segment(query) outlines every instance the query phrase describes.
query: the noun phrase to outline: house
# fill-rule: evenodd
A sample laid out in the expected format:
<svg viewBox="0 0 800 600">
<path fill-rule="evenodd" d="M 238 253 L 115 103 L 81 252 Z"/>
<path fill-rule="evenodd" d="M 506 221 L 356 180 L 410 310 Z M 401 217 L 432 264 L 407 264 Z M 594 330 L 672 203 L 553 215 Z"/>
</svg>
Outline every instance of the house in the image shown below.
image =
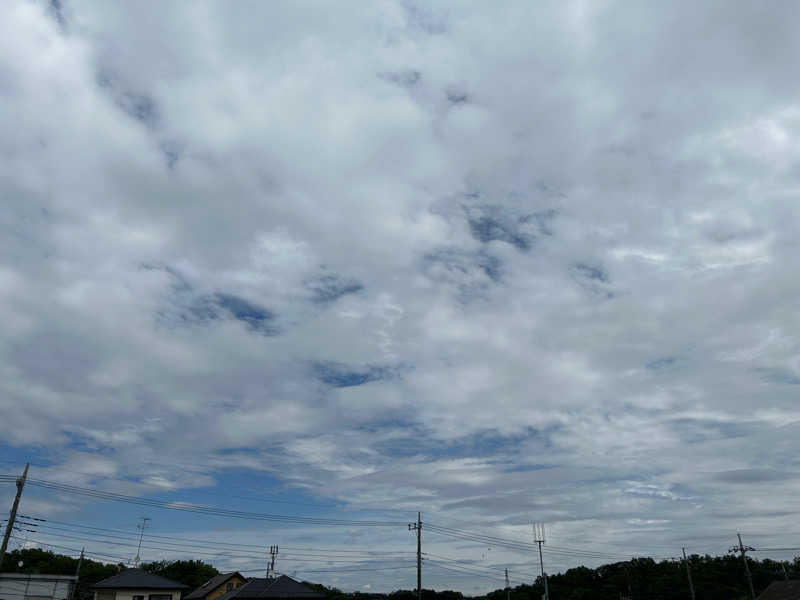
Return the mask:
<svg viewBox="0 0 800 600">
<path fill-rule="evenodd" d="M 37 574 L 9 573 L 0 573 L 0 600 L 66 600 L 70 599 L 77 580 L 76 576 Z"/>
<path fill-rule="evenodd" d="M 247 579 L 237 572 L 218 574 L 183 598 L 183 600 L 216 600 L 219 596 L 238 588 L 247 582 Z"/>
<path fill-rule="evenodd" d="M 240 587 L 220 596 L 217 600 L 254 600 L 299 599 L 315 600 L 324 598 L 324 595 L 301 583 L 285 575 L 274 578 L 253 578 Z"/>
<path fill-rule="evenodd" d="M 758 596 L 758 600 L 800 600 L 800 580 L 791 580 L 789 581 L 776 581 L 771 584 Z"/>
<path fill-rule="evenodd" d="M 189 587 L 178 582 L 149 573 L 141 569 L 127 569 L 118 574 L 102 580 L 94 585 L 94 600 L 180 600 L 182 593 Z"/>
</svg>

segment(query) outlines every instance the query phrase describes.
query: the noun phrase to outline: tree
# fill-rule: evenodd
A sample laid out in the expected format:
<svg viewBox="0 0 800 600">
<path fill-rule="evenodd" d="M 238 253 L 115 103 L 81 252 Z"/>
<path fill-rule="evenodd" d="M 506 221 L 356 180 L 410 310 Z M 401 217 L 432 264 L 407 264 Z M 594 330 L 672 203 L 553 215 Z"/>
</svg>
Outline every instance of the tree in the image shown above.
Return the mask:
<svg viewBox="0 0 800 600">
<path fill-rule="evenodd" d="M 175 561 L 159 561 L 148 563 L 142 563 L 141 568 L 151 573 L 182 583 L 187 586 L 192 590 L 201 586 L 213 577 L 220 573 L 215 567 L 200 560 L 177 560 Z"/>
</svg>

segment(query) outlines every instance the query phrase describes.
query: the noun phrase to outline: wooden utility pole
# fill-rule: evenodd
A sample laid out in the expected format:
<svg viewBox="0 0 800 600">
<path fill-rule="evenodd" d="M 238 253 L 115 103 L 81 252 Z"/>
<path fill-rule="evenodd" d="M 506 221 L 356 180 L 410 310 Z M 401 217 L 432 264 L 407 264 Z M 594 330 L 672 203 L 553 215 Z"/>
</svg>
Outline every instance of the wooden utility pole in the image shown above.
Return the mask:
<svg viewBox="0 0 800 600">
<path fill-rule="evenodd" d="M 691 571 L 689 563 L 686 554 L 685 547 L 682 549 L 683 553 L 683 558 L 685 565 L 687 574 L 688 582 L 692 600 L 696 600 L 695 596 L 695 592 L 691 575 Z"/>
<path fill-rule="evenodd" d="M 421 512 L 418 512 L 418 519 L 416 523 L 410 523 L 408 527 L 410 531 L 416 531 L 417 539 L 417 600 L 422 600 L 422 585 L 421 581 L 422 565 L 421 540 L 422 525 L 421 516 Z"/>
<path fill-rule="evenodd" d="M 3 560 L 14 525 L 20 500 L 27 476 L 29 467 L 29 463 L 26 463 L 22 476 L 18 478 L 16 482 L 17 490 L 16 494 L 10 513 L 9 519 L 6 528 L 2 543 L 0 546 L 0 567 L 2 564 Z"/>
<path fill-rule="evenodd" d="M 505 578 L 506 596 L 506 600 L 510 600 L 510 586 L 508 573 L 508 569 L 506 567 L 505 572 Z"/>
</svg>

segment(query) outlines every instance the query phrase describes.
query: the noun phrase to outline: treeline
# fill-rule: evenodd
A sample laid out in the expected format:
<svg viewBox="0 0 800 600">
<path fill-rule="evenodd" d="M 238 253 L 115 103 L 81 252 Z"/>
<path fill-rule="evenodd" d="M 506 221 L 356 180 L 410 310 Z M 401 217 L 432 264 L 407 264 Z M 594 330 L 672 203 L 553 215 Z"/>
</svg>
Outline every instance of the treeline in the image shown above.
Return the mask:
<svg viewBox="0 0 800 600">
<path fill-rule="evenodd" d="M 597 568 L 578 567 L 548 577 L 548 586 L 551 600 L 691 600 L 685 565 L 682 561 L 667 561 L 657 562 L 649 558 L 639 558 L 629 561 L 607 564 Z M 697 600 L 749 600 L 749 591 L 741 558 L 736 556 L 717 557 L 693 555 L 689 560 Z M 771 582 L 785 578 L 800 579 L 800 558 L 782 563 L 768 559 L 754 560 L 747 558 L 756 594 L 762 592 Z M 542 600 L 544 593 L 543 581 L 539 578 L 530 585 L 522 585 L 512 588 L 509 593 L 501 588 L 482 596 L 474 597 L 474 600 L 506 600 L 508 594 L 512 600 Z M 326 600 L 416 600 L 417 596 L 413 590 L 400 590 L 387 594 L 346 594 L 337 589 L 314 586 L 326 594 Z M 423 589 L 422 600 L 461 600 L 465 597 L 458 591 L 438 591 Z"/>
<path fill-rule="evenodd" d="M 639 558 L 628 561 L 604 565 L 597 568 L 578 567 L 548 577 L 550 600 L 689 600 L 690 596 L 685 566 L 681 561 L 655 561 L 649 558 Z M 748 600 L 749 594 L 741 558 L 736 556 L 717 557 L 693 555 L 689 559 L 697 600 Z M 4 572 L 75 575 L 78 559 L 39 549 L 24 549 L 7 553 L 0 568 Z M 217 569 L 201 560 L 145 562 L 141 567 L 151 572 L 181 582 L 193 590 L 218 573 Z M 785 578 L 800 579 L 800 558 L 782 563 L 768 559 L 754 560 L 747 558 L 756 594 L 761 593 L 771 582 Z M 88 600 L 92 597 L 92 585 L 123 570 L 124 563 L 110 564 L 84 559 L 81 568 L 77 599 Z M 326 600 L 417 600 L 414 590 L 398 590 L 388 594 L 368 593 L 348 593 L 318 584 L 304 582 L 326 595 Z M 543 581 L 539 578 L 530 585 L 521 585 L 510 589 L 510 600 L 541 600 L 544 593 Z M 465 596 L 461 592 L 423 589 L 423 600 L 463 600 Z M 506 600 L 507 590 L 498 589 L 474 600 Z"/>
<path fill-rule="evenodd" d="M 78 559 L 39 549 L 12 550 L 6 554 L 0 567 L 0 572 L 63 575 L 75 575 L 78 564 Z M 213 566 L 198 560 L 183 560 L 181 561 L 161 561 L 141 564 L 141 568 L 155 574 L 183 583 L 193 589 L 200 586 L 220 572 Z M 123 563 L 111 564 L 99 562 L 84 558 L 81 564 L 79 583 L 76 598 L 83 600 L 91 599 L 93 595 L 92 588 L 94 584 L 127 568 Z"/>
<path fill-rule="evenodd" d="M 628 561 L 609 564 L 593 569 L 580 566 L 547 578 L 551 600 L 617 600 L 628 598 L 632 600 L 687 600 L 691 597 L 685 564 L 681 561 L 665 561 L 657 562 L 649 558 L 639 558 Z M 740 557 L 730 555 L 717 557 L 693 555 L 688 559 L 697 600 L 749 600 L 749 592 L 743 564 Z M 782 563 L 767 559 L 759 561 L 747 558 L 756 594 L 760 594 L 772 581 L 800 577 L 800 559 Z M 543 582 L 539 578 L 534 585 L 515 587 L 511 593 L 511 600 L 540 600 L 544 592 Z M 505 590 L 497 590 L 486 595 L 487 600 L 506 600 Z"/>
</svg>

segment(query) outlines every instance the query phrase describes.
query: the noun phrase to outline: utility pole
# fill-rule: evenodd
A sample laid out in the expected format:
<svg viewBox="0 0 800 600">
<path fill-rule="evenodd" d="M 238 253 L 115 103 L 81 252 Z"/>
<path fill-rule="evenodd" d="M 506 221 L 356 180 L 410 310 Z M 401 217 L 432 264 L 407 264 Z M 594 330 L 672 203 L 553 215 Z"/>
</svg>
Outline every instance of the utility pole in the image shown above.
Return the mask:
<svg viewBox="0 0 800 600">
<path fill-rule="evenodd" d="M 140 517 L 143 523 L 136 525 L 140 530 L 140 536 L 138 544 L 137 553 L 134 562 L 135 567 L 139 567 L 140 561 L 140 553 L 143 536 L 147 523 L 147 521 L 152 520 L 148 517 Z"/>
<path fill-rule="evenodd" d="M 22 476 L 16 480 L 17 491 L 10 513 L 2 543 L 0 546 L 0 568 L 1 568 L 3 560 L 14 525 L 22 492 L 25 484 L 29 467 L 29 463 L 26 463 Z"/>
<path fill-rule="evenodd" d="M 510 600 L 510 586 L 508 573 L 508 569 L 506 567 L 505 572 L 505 585 L 507 594 L 506 595 L 506 600 Z"/>
<path fill-rule="evenodd" d="M 682 548 L 683 554 L 683 559 L 685 564 L 687 575 L 691 596 L 691 600 L 696 600 L 695 596 L 695 592 L 691 575 L 690 565 L 687 558 L 685 548 L 686 547 Z"/>
<path fill-rule="evenodd" d="M 543 565 L 542 545 L 545 541 L 545 528 L 544 523 L 534 523 L 533 526 L 534 541 L 538 544 L 541 572 L 544 583 L 545 596 L 545 600 L 549 600 L 549 593 L 547 577 Z"/>
<path fill-rule="evenodd" d="M 266 574 L 268 580 L 272 574 L 274 577 L 275 569 L 275 561 L 277 554 L 278 556 L 279 549 L 277 545 L 273 546 L 270 546 L 269 551 L 271 558 L 268 564 L 267 572 Z"/>
<path fill-rule="evenodd" d="M 788 573 L 786 569 L 785 563 L 782 560 L 781 565 L 784 577 L 784 578 L 787 582 L 789 579 Z"/>
<path fill-rule="evenodd" d="M 742 542 L 741 534 L 737 532 L 738 542 L 738 546 L 735 546 L 728 551 L 734 553 L 739 552 L 743 561 L 746 576 L 748 583 L 751 600 L 756 600 L 752 579 L 752 576 L 747 562 L 746 553 L 748 551 L 752 551 L 755 549 L 748 546 L 744 546 Z"/>
<path fill-rule="evenodd" d="M 408 524 L 409 531 L 416 531 L 417 539 L 417 600 L 422 600 L 422 585 L 421 581 L 422 567 L 421 536 L 422 529 L 421 512 L 418 512 L 418 518 L 417 522 Z"/>
<path fill-rule="evenodd" d="M 71 589 L 69 596 L 68 595 L 69 600 L 72 600 L 76 594 L 79 580 L 82 563 L 84 556 L 85 546 L 81 551 L 80 557 L 79 557 L 75 574 L 76 578 Z"/>
</svg>

